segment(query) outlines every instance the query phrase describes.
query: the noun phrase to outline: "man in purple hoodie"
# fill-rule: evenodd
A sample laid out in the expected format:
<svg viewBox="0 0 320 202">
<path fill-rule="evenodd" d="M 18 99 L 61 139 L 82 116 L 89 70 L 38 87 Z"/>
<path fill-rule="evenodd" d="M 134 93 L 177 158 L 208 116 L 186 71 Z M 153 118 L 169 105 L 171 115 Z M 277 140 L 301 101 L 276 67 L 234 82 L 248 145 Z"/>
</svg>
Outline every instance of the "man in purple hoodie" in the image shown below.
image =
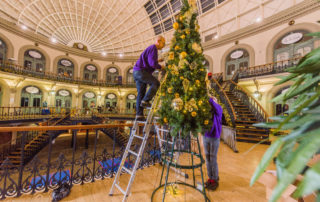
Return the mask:
<svg viewBox="0 0 320 202">
<path fill-rule="evenodd" d="M 203 141 L 204 149 L 206 158 L 206 162 L 207 172 L 209 178 L 207 182 L 206 183 L 206 188 L 213 190 L 217 189 L 219 185 L 219 177 L 217 159 L 217 154 L 220 142 L 220 136 L 222 128 L 222 117 L 223 111 L 221 106 L 217 103 L 217 99 L 214 97 L 210 97 L 209 101 L 212 109 L 212 118 L 213 124 L 211 129 L 204 134 Z"/>
<path fill-rule="evenodd" d="M 143 107 L 152 107 L 150 102 L 155 95 L 160 85 L 158 79 L 151 75 L 155 69 L 161 69 L 162 67 L 158 62 L 158 50 L 161 50 L 165 45 L 165 40 L 163 36 L 159 36 L 154 44 L 145 49 L 140 56 L 135 65 L 133 69 L 133 76 L 136 83 L 137 91 L 138 91 L 136 107 L 136 120 L 144 120 L 143 113 Z M 151 86 L 146 94 L 147 85 Z"/>
</svg>

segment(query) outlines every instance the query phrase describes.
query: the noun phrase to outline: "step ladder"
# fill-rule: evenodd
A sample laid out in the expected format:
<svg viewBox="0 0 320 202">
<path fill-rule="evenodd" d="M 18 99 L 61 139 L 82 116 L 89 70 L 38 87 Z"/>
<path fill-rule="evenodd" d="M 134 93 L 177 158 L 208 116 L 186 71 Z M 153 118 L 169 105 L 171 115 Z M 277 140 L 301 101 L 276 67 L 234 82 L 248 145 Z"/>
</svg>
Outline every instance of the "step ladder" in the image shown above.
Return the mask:
<svg viewBox="0 0 320 202">
<path fill-rule="evenodd" d="M 152 128 L 154 115 L 155 110 L 156 110 L 159 103 L 160 96 L 157 94 L 155 97 L 152 105 L 151 108 L 147 108 L 147 110 L 149 110 L 147 117 L 145 121 L 139 121 L 135 120 L 131 132 L 130 137 L 128 142 L 120 164 L 113 183 L 110 191 L 109 194 L 111 197 L 113 194 L 116 187 L 124 196 L 122 201 L 125 202 L 127 199 L 130 193 L 131 187 L 133 182 L 143 154 L 145 146 Z M 130 176 L 130 178 L 126 188 L 124 190 L 119 184 L 119 179 L 122 172 L 127 172 Z M 125 167 L 125 162 L 129 154 L 135 156 L 135 161 L 132 170 L 128 169 L 130 168 Z M 132 150 L 131 147 L 135 139 L 142 141 L 140 147 L 137 152 Z M 139 128 L 141 124 L 145 124 L 144 125 L 142 133 L 142 136 L 140 136 Z"/>
</svg>

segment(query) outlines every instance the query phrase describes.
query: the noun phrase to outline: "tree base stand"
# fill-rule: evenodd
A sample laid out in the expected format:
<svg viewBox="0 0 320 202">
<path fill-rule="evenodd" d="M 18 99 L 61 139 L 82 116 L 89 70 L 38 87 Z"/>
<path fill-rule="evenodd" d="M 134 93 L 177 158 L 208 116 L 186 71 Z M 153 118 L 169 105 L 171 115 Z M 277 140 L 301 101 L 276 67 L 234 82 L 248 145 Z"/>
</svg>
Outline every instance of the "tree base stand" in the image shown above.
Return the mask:
<svg viewBox="0 0 320 202">
<path fill-rule="evenodd" d="M 159 185 L 153 192 L 151 197 L 151 201 L 153 202 L 155 196 L 157 192 L 163 188 L 163 195 L 162 202 L 166 201 L 165 200 L 166 193 L 168 186 L 179 185 L 185 186 L 195 190 L 203 195 L 203 201 L 210 202 L 210 201 L 206 194 L 203 176 L 202 166 L 205 162 L 201 155 L 201 153 L 199 141 L 198 137 L 196 138 L 196 142 L 198 149 L 199 153 L 192 152 L 191 149 L 191 145 L 189 142 L 189 148 L 188 150 L 184 150 L 180 148 L 176 149 L 175 148 L 174 146 L 170 150 L 166 148 L 164 153 L 161 156 L 162 164 L 163 164 L 161 176 Z M 185 182 L 168 182 L 170 167 L 172 167 L 180 169 L 187 169 L 192 170 L 193 176 L 192 174 L 193 183 L 189 184 Z M 178 154 L 184 153 L 190 156 L 192 164 L 190 165 L 182 165 L 172 160 L 175 153 L 180 153 Z M 195 169 L 196 169 L 200 167 L 202 186 L 202 190 L 197 187 L 197 185 L 195 177 Z M 167 166 L 166 170 L 167 170 L 165 178 L 165 182 L 163 185 L 162 182 L 164 175 L 164 170 Z M 195 158 L 199 158 L 200 162 L 195 164 Z M 173 146 L 176 143 L 176 136 L 173 141 Z M 190 141 L 192 139 L 190 138 L 186 138 Z"/>
</svg>

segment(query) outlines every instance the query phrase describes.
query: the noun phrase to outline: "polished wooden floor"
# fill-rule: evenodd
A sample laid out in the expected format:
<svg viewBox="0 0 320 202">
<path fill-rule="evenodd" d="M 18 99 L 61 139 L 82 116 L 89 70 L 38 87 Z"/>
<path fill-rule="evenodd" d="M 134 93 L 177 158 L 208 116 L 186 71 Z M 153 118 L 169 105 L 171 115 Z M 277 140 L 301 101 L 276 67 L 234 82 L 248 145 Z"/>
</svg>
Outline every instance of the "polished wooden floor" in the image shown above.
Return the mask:
<svg viewBox="0 0 320 202">
<path fill-rule="evenodd" d="M 257 183 L 252 187 L 249 186 L 250 179 L 263 154 L 266 150 L 268 146 L 264 145 L 259 145 L 252 149 L 253 144 L 243 143 L 238 143 L 239 153 L 235 153 L 227 146 L 221 142 L 218 155 L 218 160 L 220 172 L 220 187 L 215 191 L 209 191 L 208 197 L 211 201 L 240 202 L 262 202 L 266 201 L 265 196 L 265 188 L 262 184 Z M 117 192 L 112 198 L 108 195 L 113 179 L 107 179 L 83 185 L 75 185 L 72 189 L 70 195 L 61 201 L 90 202 L 102 202 L 104 201 L 117 202 L 122 200 L 122 196 Z M 128 202 L 145 202 L 150 201 L 151 195 L 154 189 L 158 186 L 161 173 L 161 166 L 158 165 L 138 171 L 132 189 L 132 193 L 129 198 Z M 176 195 L 171 194 L 171 188 L 167 193 L 165 201 L 203 201 L 202 195 L 198 192 L 189 188 L 179 186 Z M 39 193 L 32 195 L 24 195 L 19 198 L 9 198 L 4 201 L 39 202 L 48 202 L 52 200 L 51 195 L 52 191 L 45 193 Z M 171 170 L 170 181 L 182 181 L 191 182 L 191 179 L 185 179 L 179 176 L 175 171 Z M 162 189 L 155 195 L 156 201 L 161 201 Z M 196 181 L 201 182 L 199 169 L 196 173 Z M 121 182 L 128 179 L 129 175 L 122 175 Z M 206 173 L 205 166 L 203 167 L 204 173 Z M 192 174 L 190 171 L 188 174 Z"/>
</svg>

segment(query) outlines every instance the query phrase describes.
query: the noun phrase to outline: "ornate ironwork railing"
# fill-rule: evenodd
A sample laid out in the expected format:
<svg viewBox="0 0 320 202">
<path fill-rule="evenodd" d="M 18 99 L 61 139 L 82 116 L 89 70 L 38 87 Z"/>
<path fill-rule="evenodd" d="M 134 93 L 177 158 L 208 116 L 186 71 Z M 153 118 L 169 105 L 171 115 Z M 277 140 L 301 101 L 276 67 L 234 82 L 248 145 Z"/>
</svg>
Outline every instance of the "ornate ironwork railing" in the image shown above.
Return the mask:
<svg viewBox="0 0 320 202">
<path fill-rule="evenodd" d="M 107 125 L 65 126 L 22 127 L 1 127 L 0 132 L 22 132 L 20 147 L 21 152 L 20 156 L 21 162 L 16 166 L 8 157 L 3 161 L 0 167 L 0 199 L 4 199 L 10 197 L 17 197 L 23 194 L 33 194 L 37 192 L 46 192 L 51 189 L 55 189 L 65 182 L 71 185 L 88 183 L 107 178 L 112 178 L 115 174 L 117 170 L 124 151 L 124 147 L 116 147 L 116 130 L 120 127 L 133 127 L 129 124 Z M 47 149 L 41 153 L 42 157 L 46 151 L 45 158 L 41 157 L 35 156 L 27 163 L 23 162 L 26 156 L 25 146 L 32 131 L 42 132 L 46 131 L 48 135 Z M 160 161 L 160 150 L 156 143 L 156 136 L 149 139 L 141 161 L 140 168 L 152 165 Z M 53 142 L 54 138 L 53 131 L 71 131 L 72 141 L 70 152 L 62 152 L 58 155 L 54 150 Z M 81 151 L 77 139 L 80 132 L 85 132 L 94 139 L 93 144 Z M 106 145 L 99 136 L 99 130 L 108 128 L 114 130 L 112 143 L 108 149 Z M 132 167 L 132 159 L 136 157 L 131 155 L 125 165 L 128 167 Z M 135 146 L 131 149 L 136 151 L 139 147 Z"/>
<path fill-rule="evenodd" d="M 19 120 L 38 119 L 42 119 L 46 118 L 50 119 L 61 118 L 66 114 L 70 113 L 71 118 L 75 119 L 92 118 L 93 116 L 98 117 L 130 117 L 134 116 L 135 112 L 129 112 L 125 110 L 116 108 L 105 107 L 87 108 L 80 108 L 82 109 L 77 108 L 57 107 L 0 107 L 0 121 Z"/>
<path fill-rule="evenodd" d="M 212 80 L 211 86 L 218 95 L 218 99 L 220 99 L 220 102 L 223 103 L 227 111 L 227 114 L 229 114 L 231 123 L 232 123 L 231 127 L 235 127 L 235 122 L 237 118 L 235 111 L 231 102 L 223 89 L 217 80 L 213 77 Z M 227 120 L 226 114 L 225 117 Z"/>
<path fill-rule="evenodd" d="M 108 81 L 102 80 L 87 80 L 79 78 L 73 78 L 64 76 L 49 72 L 38 72 L 22 67 L 23 66 L 13 64 L 9 62 L 4 61 L 0 61 L 0 70 L 6 72 L 17 74 L 30 77 L 41 79 L 51 80 L 53 81 L 70 83 L 74 84 L 87 85 L 93 86 L 108 87 L 116 87 L 131 88 L 135 87 L 135 83 L 133 82 L 123 83 L 125 82 L 116 82 L 112 83 Z"/>
<path fill-rule="evenodd" d="M 255 116 L 259 122 L 268 122 L 269 120 L 269 115 L 259 103 L 258 101 L 251 96 L 249 92 L 248 92 L 243 88 L 233 81 L 231 80 L 229 81 L 228 81 L 230 89 L 235 95 L 236 96 L 247 106 L 248 106 L 250 110 Z"/>
<path fill-rule="evenodd" d="M 279 61 L 272 63 L 250 67 L 243 67 L 239 69 L 239 78 L 247 78 L 261 76 L 286 72 L 286 69 L 290 67 L 294 66 L 298 63 L 301 58 L 302 57 L 298 57 L 296 58 L 292 58 L 288 60 Z"/>
</svg>

